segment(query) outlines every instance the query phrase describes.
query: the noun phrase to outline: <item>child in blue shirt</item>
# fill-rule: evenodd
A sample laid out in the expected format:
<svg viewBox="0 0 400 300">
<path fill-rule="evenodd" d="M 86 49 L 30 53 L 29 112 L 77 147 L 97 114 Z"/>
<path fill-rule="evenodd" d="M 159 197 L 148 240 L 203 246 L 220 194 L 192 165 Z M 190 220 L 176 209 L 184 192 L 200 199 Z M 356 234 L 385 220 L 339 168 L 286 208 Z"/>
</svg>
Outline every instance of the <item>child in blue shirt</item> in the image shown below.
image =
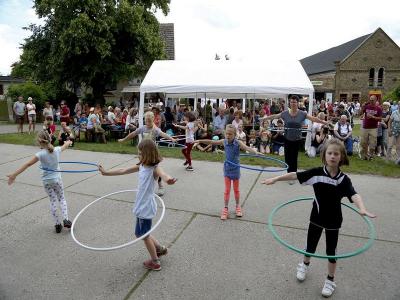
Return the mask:
<svg viewBox="0 0 400 300">
<path fill-rule="evenodd" d="M 155 216 L 157 211 L 157 205 L 154 196 L 156 183 L 159 177 L 165 182 L 170 185 L 174 184 L 177 180 L 164 172 L 158 165 L 162 159 L 156 146 L 155 142 L 150 139 L 143 139 L 138 146 L 139 156 L 140 160 L 138 164 L 124 169 L 109 171 L 105 171 L 103 167 L 99 164 L 99 170 L 102 175 L 109 176 L 123 175 L 138 172 L 138 190 L 134 207 L 133 212 L 136 217 L 136 224 L 135 233 L 136 237 L 140 237 L 146 234 L 151 228 L 152 224 L 152 220 Z M 157 271 L 161 270 L 161 266 L 159 257 L 167 254 L 167 248 L 163 246 L 152 236 L 148 235 L 143 240 L 151 258 L 143 263 L 144 267 L 148 269 Z"/>
<path fill-rule="evenodd" d="M 44 188 L 50 199 L 50 205 L 51 211 L 55 224 L 56 233 L 60 233 L 62 229 L 61 221 L 57 214 L 57 201 L 61 208 L 63 219 L 63 225 L 67 228 L 71 228 L 72 224 L 68 217 L 67 203 L 65 199 L 63 185 L 59 167 L 60 153 L 69 147 L 72 143 L 72 141 L 67 141 L 60 147 L 54 147 L 51 143 L 52 139 L 49 133 L 45 130 L 42 131 L 37 134 L 37 140 L 39 145 L 42 150 L 36 153 L 34 157 L 13 173 L 7 176 L 8 178 L 8 184 L 11 185 L 15 180 L 17 176 L 23 172 L 29 167 L 40 161 L 42 172 L 42 180 Z"/>
<path fill-rule="evenodd" d="M 200 143 L 224 146 L 225 152 L 226 161 L 224 163 L 224 181 L 225 185 L 224 198 L 224 206 L 221 213 L 221 220 L 227 220 L 229 216 L 229 212 L 228 207 L 231 189 L 231 185 L 233 185 L 234 195 L 236 203 L 235 213 L 237 217 L 243 217 L 242 209 L 240 205 L 240 193 L 239 189 L 240 169 L 239 163 L 240 159 L 240 150 L 247 151 L 256 154 L 260 154 L 255 148 L 251 148 L 241 141 L 236 138 L 236 128 L 232 124 L 226 125 L 225 134 L 225 139 L 217 140 L 198 140 L 195 142 Z"/>
</svg>

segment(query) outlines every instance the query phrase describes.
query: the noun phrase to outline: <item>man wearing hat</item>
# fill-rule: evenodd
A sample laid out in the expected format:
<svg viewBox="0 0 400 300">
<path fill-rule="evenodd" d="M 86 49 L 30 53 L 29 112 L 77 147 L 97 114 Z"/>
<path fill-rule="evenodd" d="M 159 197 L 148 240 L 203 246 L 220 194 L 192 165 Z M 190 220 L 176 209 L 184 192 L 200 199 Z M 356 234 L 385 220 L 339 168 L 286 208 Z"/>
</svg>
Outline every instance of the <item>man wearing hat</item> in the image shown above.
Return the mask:
<svg viewBox="0 0 400 300">
<path fill-rule="evenodd" d="M 25 109 L 26 107 L 24 102 L 23 101 L 23 96 L 19 96 L 17 101 L 14 103 L 13 108 L 14 113 L 16 117 L 17 128 L 17 132 L 19 132 L 23 133 L 23 126 L 25 115 Z"/>
<path fill-rule="evenodd" d="M 29 127 L 28 131 L 29 135 L 31 132 L 31 128 L 33 133 L 35 132 L 36 114 L 36 107 L 33 101 L 32 97 L 28 97 L 28 103 L 26 106 L 26 108 L 28 116 Z"/>
</svg>

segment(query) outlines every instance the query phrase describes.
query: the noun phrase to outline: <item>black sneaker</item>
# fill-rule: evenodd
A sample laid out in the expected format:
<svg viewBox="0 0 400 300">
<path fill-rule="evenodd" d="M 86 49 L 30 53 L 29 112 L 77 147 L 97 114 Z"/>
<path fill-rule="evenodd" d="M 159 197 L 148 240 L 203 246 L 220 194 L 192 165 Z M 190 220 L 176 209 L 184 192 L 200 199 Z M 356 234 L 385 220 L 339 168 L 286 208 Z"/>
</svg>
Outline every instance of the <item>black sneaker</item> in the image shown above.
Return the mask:
<svg viewBox="0 0 400 300">
<path fill-rule="evenodd" d="M 188 161 L 185 161 L 183 165 L 183 166 L 187 166 L 188 165 Z"/>
<path fill-rule="evenodd" d="M 186 169 L 186 171 L 194 171 L 193 167 L 191 166 L 187 166 Z"/>
<path fill-rule="evenodd" d="M 60 233 L 62 230 L 62 225 L 61 224 L 57 224 L 56 223 L 55 228 L 56 233 Z"/>
<path fill-rule="evenodd" d="M 69 228 L 71 228 L 72 224 L 73 223 L 69 220 L 65 219 L 66 220 L 63 220 L 64 227 Z"/>
</svg>

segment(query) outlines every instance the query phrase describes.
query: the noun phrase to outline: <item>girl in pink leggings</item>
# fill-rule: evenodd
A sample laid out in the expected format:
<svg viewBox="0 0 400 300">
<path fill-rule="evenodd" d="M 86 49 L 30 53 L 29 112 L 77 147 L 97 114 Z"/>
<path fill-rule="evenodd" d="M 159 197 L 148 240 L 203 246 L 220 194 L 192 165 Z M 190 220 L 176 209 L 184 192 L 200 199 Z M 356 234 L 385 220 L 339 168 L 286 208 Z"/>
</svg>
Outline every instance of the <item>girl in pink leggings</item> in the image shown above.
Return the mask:
<svg viewBox="0 0 400 300">
<path fill-rule="evenodd" d="M 195 142 L 208 144 L 224 146 L 225 150 L 224 175 L 225 188 L 224 195 L 224 207 L 221 213 L 221 220 L 226 220 L 229 216 L 228 204 L 229 202 L 231 186 L 233 185 L 234 195 L 236 203 L 236 207 L 235 212 L 237 217 L 242 217 L 243 213 L 240 204 L 240 193 L 239 189 L 240 169 L 239 163 L 240 150 L 247 151 L 256 154 L 261 154 L 254 149 L 249 147 L 241 141 L 236 139 L 236 128 L 230 124 L 226 126 L 225 135 L 225 139 L 217 140 L 200 140 Z"/>
<path fill-rule="evenodd" d="M 193 171 L 191 155 L 191 151 L 193 147 L 194 143 L 194 135 L 198 128 L 195 122 L 196 118 L 194 114 L 191 112 L 186 112 L 184 116 L 184 121 L 185 125 L 184 126 L 175 124 L 172 124 L 176 127 L 185 130 L 185 147 L 186 148 L 182 149 L 182 153 L 186 159 L 184 165 L 185 166 L 187 171 Z"/>
</svg>

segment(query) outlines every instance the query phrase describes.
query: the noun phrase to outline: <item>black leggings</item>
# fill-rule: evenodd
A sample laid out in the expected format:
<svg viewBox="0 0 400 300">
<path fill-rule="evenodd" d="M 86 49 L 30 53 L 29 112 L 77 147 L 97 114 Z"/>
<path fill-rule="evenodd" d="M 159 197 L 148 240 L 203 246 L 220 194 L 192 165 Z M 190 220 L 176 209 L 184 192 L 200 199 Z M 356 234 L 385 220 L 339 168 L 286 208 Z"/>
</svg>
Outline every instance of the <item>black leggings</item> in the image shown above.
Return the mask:
<svg viewBox="0 0 400 300">
<path fill-rule="evenodd" d="M 306 251 L 310 253 L 315 253 L 317 246 L 323 230 L 323 228 L 313 224 L 314 223 L 310 223 L 308 229 L 307 242 Z M 326 242 L 326 254 L 330 256 L 336 255 L 336 249 L 338 241 L 339 229 L 329 229 L 325 230 Z M 332 263 L 336 263 L 336 259 L 327 259 Z M 308 254 L 304 256 L 309 257 Z"/>
<path fill-rule="evenodd" d="M 287 173 L 293 172 L 297 172 L 298 154 L 300 146 L 301 141 L 290 141 L 285 139 L 284 145 L 284 149 L 285 161 L 288 165 Z"/>
</svg>

